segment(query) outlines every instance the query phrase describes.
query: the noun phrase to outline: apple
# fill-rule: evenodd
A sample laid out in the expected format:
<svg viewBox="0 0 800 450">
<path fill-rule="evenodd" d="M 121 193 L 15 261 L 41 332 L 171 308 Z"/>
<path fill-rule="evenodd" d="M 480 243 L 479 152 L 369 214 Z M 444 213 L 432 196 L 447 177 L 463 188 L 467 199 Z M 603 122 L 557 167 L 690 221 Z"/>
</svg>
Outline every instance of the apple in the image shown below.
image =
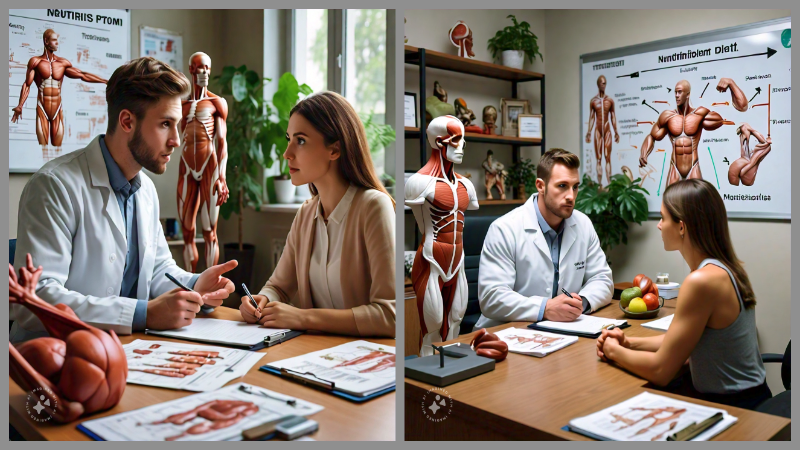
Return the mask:
<svg viewBox="0 0 800 450">
<path fill-rule="evenodd" d="M 651 311 L 659 308 L 659 301 L 657 296 L 652 293 L 648 293 L 643 296 L 644 304 L 645 302 L 646 306 L 648 311 Z"/>
<path fill-rule="evenodd" d="M 645 302 L 642 298 L 636 298 L 632 299 L 628 307 L 628 312 L 638 313 L 642 313 L 648 310 L 647 306 Z"/>
</svg>

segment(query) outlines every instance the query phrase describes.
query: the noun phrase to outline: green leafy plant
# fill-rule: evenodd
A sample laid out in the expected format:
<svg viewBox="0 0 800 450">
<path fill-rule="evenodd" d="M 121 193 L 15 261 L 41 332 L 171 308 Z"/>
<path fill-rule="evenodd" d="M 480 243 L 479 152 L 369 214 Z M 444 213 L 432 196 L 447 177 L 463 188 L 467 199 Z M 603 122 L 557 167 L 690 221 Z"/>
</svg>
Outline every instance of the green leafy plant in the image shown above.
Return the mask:
<svg viewBox="0 0 800 450">
<path fill-rule="evenodd" d="M 497 31 L 496 35 L 488 40 L 488 48 L 492 53 L 493 58 L 497 59 L 498 55 L 507 50 L 520 50 L 524 52 L 530 63 L 533 63 L 537 54 L 543 62 L 543 56 L 539 51 L 537 36 L 530 31 L 530 25 L 527 21 L 518 22 L 514 14 L 506 16 L 512 20 L 514 26 L 508 26 L 501 30 Z"/>
<path fill-rule="evenodd" d="M 643 193 L 649 194 L 647 190 L 638 185 L 639 179 L 632 181 L 626 176 L 622 174 L 612 175 L 609 185 L 605 188 L 591 179 L 588 175 L 584 175 L 576 201 L 576 209 L 587 215 L 591 220 L 600 240 L 600 245 L 606 253 L 616 245 L 627 244 L 628 223 L 632 222 L 640 224 L 648 218 L 648 207 L 646 199 Z"/>
<path fill-rule="evenodd" d="M 287 145 L 285 135 L 288 122 L 289 111 L 297 102 L 300 93 L 307 95 L 311 93 L 311 89 L 305 85 L 299 86 L 295 78 L 289 73 L 284 74 L 279 81 L 278 90 L 273 97 L 273 108 L 263 98 L 264 84 L 272 81 L 268 78 L 263 78 L 256 72 L 243 65 L 238 67 L 232 66 L 224 67 L 221 74 L 213 78 L 221 94 L 234 97 L 226 124 L 227 128 L 228 160 L 226 174 L 230 197 L 220 210 L 222 217 L 227 220 L 235 212 L 239 217 L 239 249 L 243 249 L 243 210 L 245 206 L 253 206 L 258 210 L 263 201 L 262 188 L 262 167 L 271 167 L 276 160 L 281 161 L 281 173 L 289 176 L 288 168 L 282 158 Z M 273 147 L 276 151 L 278 158 L 273 158 Z M 277 121 L 272 120 L 276 115 Z"/>
<path fill-rule="evenodd" d="M 536 180 L 536 167 L 530 159 L 522 159 L 512 165 L 509 171 L 507 179 L 509 186 L 515 187 L 522 185 L 525 187 L 526 195 L 530 195 L 536 192 L 536 188 L 535 184 Z"/>
<path fill-rule="evenodd" d="M 374 113 L 370 112 L 365 118 L 361 116 L 361 119 L 365 129 L 368 145 L 371 154 L 375 154 L 378 153 L 391 143 L 395 141 L 396 137 L 395 131 L 390 125 L 377 123 L 374 119 Z"/>
</svg>

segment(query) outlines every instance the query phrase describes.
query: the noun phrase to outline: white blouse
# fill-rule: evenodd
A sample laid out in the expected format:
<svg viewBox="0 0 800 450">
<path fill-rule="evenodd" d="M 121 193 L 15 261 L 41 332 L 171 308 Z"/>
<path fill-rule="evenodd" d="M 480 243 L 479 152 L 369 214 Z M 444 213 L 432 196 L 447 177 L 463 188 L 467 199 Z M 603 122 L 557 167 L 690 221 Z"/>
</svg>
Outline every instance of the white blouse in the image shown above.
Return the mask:
<svg viewBox="0 0 800 450">
<path fill-rule="evenodd" d="M 341 283 L 341 261 L 344 232 L 350 207 L 357 190 L 356 186 L 351 185 L 330 216 L 326 225 L 323 215 L 322 203 L 319 202 L 315 217 L 316 225 L 309 272 L 310 286 L 314 307 L 328 309 L 344 309 L 344 304 Z"/>
</svg>

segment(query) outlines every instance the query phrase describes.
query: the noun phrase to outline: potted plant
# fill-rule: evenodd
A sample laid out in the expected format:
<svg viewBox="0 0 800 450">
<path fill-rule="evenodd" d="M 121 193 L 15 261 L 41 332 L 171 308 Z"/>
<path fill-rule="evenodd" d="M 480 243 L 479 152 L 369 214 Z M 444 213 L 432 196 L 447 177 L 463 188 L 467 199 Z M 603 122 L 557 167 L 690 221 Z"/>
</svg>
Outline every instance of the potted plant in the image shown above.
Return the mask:
<svg viewBox="0 0 800 450">
<path fill-rule="evenodd" d="M 508 26 L 503 29 L 498 31 L 495 36 L 489 39 L 488 44 L 488 48 L 492 53 L 493 58 L 497 59 L 498 53 L 502 53 L 502 65 L 521 70 L 523 67 L 525 55 L 532 64 L 537 54 L 543 62 L 543 56 L 539 51 L 539 47 L 537 41 L 537 36 L 530 31 L 530 25 L 527 21 L 518 22 L 514 15 L 506 16 L 512 20 L 514 26 Z"/>
<path fill-rule="evenodd" d="M 311 88 L 305 84 L 300 85 L 292 74 L 287 72 L 282 75 L 279 81 L 278 88 L 272 99 L 272 105 L 267 105 L 269 118 L 267 128 L 260 137 L 266 167 L 271 168 L 276 161 L 279 165 L 279 175 L 267 178 L 267 190 L 270 203 L 294 203 L 296 190 L 291 181 L 288 163 L 283 157 L 288 145 L 286 135 L 291 110 L 300 99 L 300 94 L 307 96 L 313 92 Z M 272 158 L 272 148 L 276 157 Z"/>
<path fill-rule="evenodd" d="M 507 178 L 509 186 L 516 187 L 516 198 L 526 201 L 528 195 L 536 192 L 536 167 L 530 159 L 522 159 L 511 166 Z"/>
<path fill-rule="evenodd" d="M 609 185 L 605 188 L 591 179 L 588 175 L 584 175 L 576 201 L 575 207 L 590 218 L 600 241 L 600 245 L 606 254 L 616 245 L 627 243 L 628 222 L 634 222 L 640 224 L 648 217 L 648 207 L 646 199 L 643 193 L 648 194 L 647 190 L 638 185 L 640 179 L 632 180 L 623 174 L 612 175 Z"/>
</svg>

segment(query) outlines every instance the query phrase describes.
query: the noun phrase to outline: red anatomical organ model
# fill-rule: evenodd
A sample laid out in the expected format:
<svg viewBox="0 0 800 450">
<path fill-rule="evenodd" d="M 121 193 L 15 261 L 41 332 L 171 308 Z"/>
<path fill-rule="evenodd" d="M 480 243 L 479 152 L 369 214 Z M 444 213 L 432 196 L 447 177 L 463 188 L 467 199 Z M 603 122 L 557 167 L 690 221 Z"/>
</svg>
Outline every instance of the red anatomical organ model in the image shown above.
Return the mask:
<svg viewBox="0 0 800 450">
<path fill-rule="evenodd" d="M 39 318 L 50 336 L 31 340 L 16 347 L 9 342 L 10 362 L 10 376 L 25 392 L 46 391 L 49 402 L 44 404 L 44 410 L 57 422 L 70 422 L 82 415 L 108 409 L 116 405 L 124 392 L 128 370 L 127 361 L 121 343 L 113 331 L 107 333 L 81 321 L 70 308 L 63 305 L 52 306 L 39 298 L 34 292 L 43 268 L 34 268 L 32 258 L 28 254 L 26 267 L 20 268 L 18 276 L 14 271 L 13 265 L 9 264 L 9 302 L 25 306 Z"/>
<path fill-rule="evenodd" d="M 486 332 L 486 329 L 482 329 L 477 332 L 470 345 L 475 351 L 477 355 L 489 358 L 494 359 L 498 362 L 503 361 L 508 356 L 508 348 L 507 344 L 498 338 L 495 334 Z"/>
</svg>

